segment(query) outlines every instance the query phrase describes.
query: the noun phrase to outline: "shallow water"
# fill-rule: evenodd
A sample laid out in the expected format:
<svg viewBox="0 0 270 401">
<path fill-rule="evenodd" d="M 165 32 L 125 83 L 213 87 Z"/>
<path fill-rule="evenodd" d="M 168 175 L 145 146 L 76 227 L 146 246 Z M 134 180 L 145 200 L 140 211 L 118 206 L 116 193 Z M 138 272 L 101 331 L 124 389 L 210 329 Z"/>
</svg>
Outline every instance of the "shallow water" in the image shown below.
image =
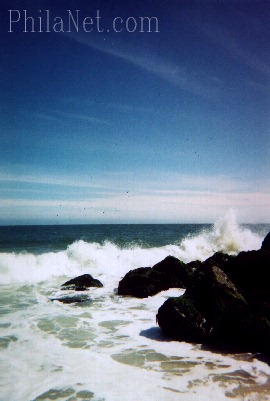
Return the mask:
<svg viewBox="0 0 270 401">
<path fill-rule="evenodd" d="M 218 249 L 236 253 L 242 250 L 259 248 L 263 237 L 269 228 L 265 226 L 245 228 L 238 226 L 230 215 L 209 228 L 197 227 L 184 235 L 179 232 L 179 239 L 156 247 L 115 243 L 103 234 L 103 242 L 89 242 L 79 238 L 64 249 L 52 252 L 43 252 L 45 245 L 31 253 L 13 253 L 11 249 L 0 255 L 1 298 L 0 303 L 0 346 L 1 350 L 0 401 L 7 401 L 74 400 L 111 401 L 128 400 L 195 401 L 208 400 L 219 401 L 231 399 L 250 401 L 270 399 L 270 366 L 249 353 L 236 354 L 210 350 L 200 345 L 173 341 L 165 336 L 156 324 L 156 313 L 167 297 L 181 295 L 185 290 L 173 289 L 145 299 L 138 299 L 116 296 L 115 289 L 120 279 L 130 269 L 141 266 L 151 266 L 170 254 L 187 262 L 194 259 L 205 259 Z M 61 284 L 68 279 L 84 273 L 90 273 L 104 284 L 104 288 L 97 288 L 81 293 L 88 300 L 79 303 L 65 304 L 51 299 L 64 295 L 72 296 L 72 291 L 59 291 Z"/>
</svg>

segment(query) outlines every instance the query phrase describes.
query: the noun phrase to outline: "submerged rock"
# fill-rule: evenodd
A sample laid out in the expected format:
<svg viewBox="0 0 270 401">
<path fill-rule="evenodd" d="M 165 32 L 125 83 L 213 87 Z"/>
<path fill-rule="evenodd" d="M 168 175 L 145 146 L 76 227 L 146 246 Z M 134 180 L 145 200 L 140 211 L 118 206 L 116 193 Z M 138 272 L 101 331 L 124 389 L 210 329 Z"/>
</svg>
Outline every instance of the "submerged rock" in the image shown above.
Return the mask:
<svg viewBox="0 0 270 401">
<path fill-rule="evenodd" d="M 168 256 L 162 261 L 152 267 L 142 268 L 144 267 L 129 271 L 119 283 L 118 290 L 118 295 L 128 295 L 140 298 L 142 298 L 155 295 L 161 291 L 167 290 L 170 288 L 185 288 L 190 281 L 193 273 L 193 268 L 188 266 L 173 256 Z"/>
<path fill-rule="evenodd" d="M 79 276 L 66 282 L 61 286 L 61 290 L 67 290 L 84 291 L 91 287 L 103 287 L 103 285 L 98 279 L 94 279 L 91 275 L 87 274 L 86 274 Z"/>
<path fill-rule="evenodd" d="M 87 297 L 89 296 L 81 295 L 74 296 L 70 295 L 64 295 L 66 296 L 54 297 L 56 298 L 51 298 L 51 301 L 58 301 L 65 304 L 69 304 L 78 303 L 87 302 L 91 301 L 91 298 Z"/>
</svg>

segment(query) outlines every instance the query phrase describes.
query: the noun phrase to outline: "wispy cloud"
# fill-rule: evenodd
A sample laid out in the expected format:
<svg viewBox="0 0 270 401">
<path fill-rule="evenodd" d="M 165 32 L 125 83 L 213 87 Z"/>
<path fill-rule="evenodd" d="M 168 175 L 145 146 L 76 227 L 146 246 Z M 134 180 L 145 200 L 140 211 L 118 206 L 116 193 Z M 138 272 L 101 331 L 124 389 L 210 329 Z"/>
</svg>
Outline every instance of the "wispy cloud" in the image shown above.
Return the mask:
<svg viewBox="0 0 270 401">
<path fill-rule="evenodd" d="M 251 49 L 247 44 L 249 43 L 246 39 L 245 42 L 242 41 L 240 36 L 230 30 L 226 29 L 222 26 L 218 26 L 212 23 L 206 23 L 199 21 L 192 20 L 192 22 L 201 33 L 212 41 L 216 43 L 226 50 L 227 54 L 232 57 L 239 62 L 268 77 L 270 77 L 270 59 L 269 55 L 259 53 L 259 51 L 255 48 Z"/>
<path fill-rule="evenodd" d="M 94 117 L 90 115 L 85 114 L 73 113 L 69 113 L 57 111 L 55 111 L 55 113 L 56 115 L 64 117 L 70 119 L 81 121 L 93 123 L 105 124 L 106 125 L 112 125 L 108 121 Z"/>
<path fill-rule="evenodd" d="M 200 71 L 191 71 L 191 69 L 184 66 L 179 66 L 165 59 L 160 56 L 149 53 L 145 54 L 140 48 L 133 48 L 132 51 L 123 45 L 123 43 L 119 46 L 114 42 L 114 46 L 108 45 L 104 42 L 96 41 L 85 36 L 76 34 L 77 35 L 67 35 L 66 37 L 71 38 L 76 41 L 87 46 L 95 49 L 107 54 L 118 58 L 124 61 L 136 66 L 161 78 L 169 83 L 197 96 L 213 99 L 219 95 L 219 86 L 216 80 Z"/>
<path fill-rule="evenodd" d="M 86 177 L 82 180 L 81 178 L 75 177 L 66 177 L 55 175 L 31 175 L 11 174 L 7 173 L 7 174 L 2 173 L 0 176 L 0 182 L 25 183 L 29 183 L 39 185 L 45 185 L 69 187 L 77 188 L 81 187 L 82 188 L 108 188 L 108 182 L 105 180 L 99 179 L 97 184 L 96 178 L 93 182 L 92 176 Z"/>
<path fill-rule="evenodd" d="M 22 177 L 0 175 L 0 179 L 4 184 L 13 179 L 13 182 L 22 183 L 21 190 L 24 183 L 33 183 L 33 194 L 28 186 L 24 192 L 17 193 L 11 196 L 12 190 L 7 197 L 3 194 L 0 209 L 0 219 L 1 223 L 14 221 L 15 215 L 20 221 L 79 222 L 99 221 L 101 222 L 211 222 L 225 213 L 230 208 L 235 208 L 239 210 L 239 216 L 242 222 L 263 222 L 270 221 L 270 191 L 266 189 L 270 187 L 269 183 L 263 182 L 252 186 L 227 177 L 217 176 L 210 177 L 182 176 L 168 175 L 166 180 L 161 179 L 156 182 L 151 175 L 144 177 L 133 177 L 115 173 L 95 180 L 95 184 L 89 181 L 74 177 L 20 176 Z M 43 184 L 49 184 L 51 189 L 51 195 L 35 192 Z M 63 192 L 58 191 L 62 185 Z"/>
<path fill-rule="evenodd" d="M 46 121 L 55 122 L 62 124 L 64 122 L 63 119 L 60 118 L 56 116 L 52 113 L 48 112 L 43 112 L 27 110 L 22 110 L 21 112 L 29 117 L 37 119 Z"/>
<path fill-rule="evenodd" d="M 91 199 L 85 200 L 79 199 L 74 201 L 66 200 L 51 200 L 5 199 L 2 200 L 0 210 L 0 217 L 11 215 L 16 215 L 23 219 L 28 219 L 34 216 L 40 219 L 67 221 L 85 221 L 85 219 L 105 221 L 123 221 L 127 222 L 132 221 L 181 222 L 211 222 L 225 213 L 230 208 L 236 208 L 239 212 L 239 216 L 243 222 L 270 221 L 270 195 L 262 193 L 231 194 L 225 193 L 216 194 L 210 193 L 187 193 L 183 192 L 166 196 L 159 194 L 146 196 L 138 194 L 128 197 L 123 195 L 111 196 L 101 199 Z"/>
<path fill-rule="evenodd" d="M 168 195 L 191 191 L 197 193 L 207 192 L 208 193 L 240 193 L 261 191 L 264 193 L 270 193 L 270 184 L 269 180 L 263 178 L 254 180 L 250 179 L 245 180 L 229 177 L 225 175 L 196 175 L 162 171 L 148 171 L 143 173 L 127 171 L 125 172 L 106 172 L 106 174 L 96 173 L 80 176 L 49 174 L 33 174 L 11 173 L 0 173 L 0 183 L 14 183 L 41 185 L 49 185 L 53 187 L 63 187 L 97 189 L 103 189 L 110 190 L 114 193 L 120 193 L 132 190 L 136 192 L 147 194 L 161 194 Z"/>
<path fill-rule="evenodd" d="M 67 120 L 75 120 L 85 122 L 101 124 L 107 125 L 111 125 L 111 123 L 103 119 L 100 119 L 95 117 L 91 115 L 78 113 L 69 113 L 61 111 L 56 111 L 58 110 L 44 112 L 38 111 L 27 110 L 22 110 L 22 113 L 33 118 L 34 118 L 46 121 L 55 122 L 62 124 L 67 124 Z"/>
</svg>

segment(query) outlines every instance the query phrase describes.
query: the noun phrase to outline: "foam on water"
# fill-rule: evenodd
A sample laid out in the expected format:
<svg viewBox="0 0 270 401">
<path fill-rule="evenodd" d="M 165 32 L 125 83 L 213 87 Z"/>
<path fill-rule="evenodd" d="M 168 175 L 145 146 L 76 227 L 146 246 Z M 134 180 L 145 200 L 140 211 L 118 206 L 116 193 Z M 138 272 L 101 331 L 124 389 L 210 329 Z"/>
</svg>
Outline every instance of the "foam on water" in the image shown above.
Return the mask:
<svg viewBox="0 0 270 401">
<path fill-rule="evenodd" d="M 185 261 L 196 260 L 194 259 L 204 260 L 218 251 L 221 251 L 228 254 L 236 254 L 242 251 L 255 250 L 260 249 L 263 238 L 249 230 L 251 229 L 244 228 L 237 224 L 235 212 L 233 210 L 229 210 L 225 216 L 226 217 L 221 218 L 216 222 L 211 230 L 205 231 L 196 236 L 184 239 L 180 245 L 181 250 L 178 257 L 182 258 Z"/>
<path fill-rule="evenodd" d="M 127 248 L 121 248 L 115 244 L 107 241 L 103 244 L 95 243 L 88 243 L 82 240 L 72 243 L 65 251 L 45 253 L 41 255 L 35 255 L 28 253 L 0 253 L 0 279 L 2 284 L 15 283 L 35 283 L 61 276 L 70 277 L 81 274 L 90 273 L 102 278 L 109 285 L 114 286 L 124 274 L 131 269 L 143 266 L 152 266 L 167 256 L 172 255 L 186 262 L 194 260 L 204 260 L 219 250 L 231 254 L 235 254 L 241 251 L 260 249 L 262 238 L 248 229 L 240 227 L 237 223 L 234 213 L 230 211 L 226 216 L 215 223 L 211 230 L 205 231 L 197 235 L 185 238 L 177 245 L 168 245 L 157 248 L 144 248 L 134 245 Z"/>
<path fill-rule="evenodd" d="M 257 388 L 266 386 L 270 370 L 267 365 L 247 355 L 237 359 L 230 355 L 222 355 L 203 350 L 197 345 L 169 341 L 155 325 L 155 316 L 157 309 L 167 297 L 180 295 L 184 292 L 176 289 L 161 293 L 152 298 L 139 300 L 106 294 L 102 288 L 91 290 L 93 302 L 85 305 L 64 305 L 57 302 L 51 302 L 45 297 L 26 309 L 16 310 L 2 319 L 2 336 L 8 343 L 1 348 L 1 401 L 22 401 L 59 400 L 80 401 L 81 399 L 115 401 L 122 400 L 141 401 L 177 401 L 226 400 L 229 393 L 233 395 L 233 391 L 242 385 Z M 20 291 L 19 296 L 24 300 L 24 293 Z M 43 289 L 40 284 L 37 289 L 42 293 Z M 27 295 L 28 286 L 24 291 Z"/>
<path fill-rule="evenodd" d="M 117 296 L 113 291 L 122 276 L 131 269 L 141 266 L 151 266 L 170 254 L 186 262 L 196 259 L 203 260 L 218 250 L 233 253 L 249 249 L 259 249 L 262 240 L 259 236 L 237 225 L 234 217 L 230 212 L 225 218 L 220 220 L 209 230 L 185 239 L 177 244 L 148 249 L 133 245 L 123 249 L 110 241 L 103 244 L 75 241 L 65 251 L 45 253 L 40 255 L 7 253 L 0 254 L 0 272 L 1 288 L 0 311 L 2 315 L 0 323 L 0 401 L 80 401 L 84 400 L 99 401 L 138 401 L 178 401 L 225 400 L 229 397 L 247 401 L 256 400 L 265 401 L 269 399 L 269 366 L 247 354 L 239 355 L 215 353 L 202 349 L 200 345 L 176 342 L 168 339 L 156 325 L 156 314 L 158 309 L 169 296 L 180 296 L 184 291 L 180 289 L 173 289 L 145 299 L 138 299 Z M 88 272 L 103 281 L 104 287 L 83 292 L 88 301 L 77 304 L 64 304 L 50 300 L 64 292 L 58 290 L 65 279 Z"/>
</svg>

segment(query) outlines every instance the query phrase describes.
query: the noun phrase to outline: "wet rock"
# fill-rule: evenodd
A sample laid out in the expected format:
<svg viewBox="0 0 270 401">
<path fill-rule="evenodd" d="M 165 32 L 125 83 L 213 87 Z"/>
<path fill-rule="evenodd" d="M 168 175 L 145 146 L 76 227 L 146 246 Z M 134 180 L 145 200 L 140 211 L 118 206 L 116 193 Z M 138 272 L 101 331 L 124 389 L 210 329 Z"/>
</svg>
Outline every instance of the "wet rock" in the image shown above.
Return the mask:
<svg viewBox="0 0 270 401">
<path fill-rule="evenodd" d="M 143 298 L 154 295 L 163 290 L 164 290 L 169 288 L 162 282 L 162 275 L 157 271 L 152 270 L 150 267 L 142 267 L 129 271 L 119 283 L 118 290 L 118 295 L 127 295 L 136 297 Z"/>
<path fill-rule="evenodd" d="M 161 291 L 167 290 L 170 288 L 186 288 L 187 283 L 191 282 L 191 278 L 193 274 L 194 268 L 188 266 L 173 256 L 168 256 L 162 261 L 158 263 L 151 268 L 150 267 L 144 268 L 139 268 L 129 271 L 119 283 L 118 290 L 118 295 L 128 295 L 140 298 L 142 298 L 155 295 Z"/>
<path fill-rule="evenodd" d="M 194 260 L 196 261 L 192 261 L 186 264 L 187 267 L 191 269 L 192 269 L 193 272 L 197 269 L 202 265 L 202 262 L 198 260 Z"/>
<path fill-rule="evenodd" d="M 65 304 L 69 304 L 78 303 L 87 302 L 91 301 L 91 297 L 90 299 L 89 296 L 79 295 L 74 296 L 72 295 L 64 295 L 66 296 L 61 296 L 53 298 L 51 298 L 51 301 L 58 301 Z"/>
<path fill-rule="evenodd" d="M 168 256 L 163 260 L 152 267 L 152 270 L 159 271 L 162 275 L 162 281 L 170 288 L 186 288 L 190 282 L 192 278 L 194 269 L 173 256 Z"/>
<path fill-rule="evenodd" d="M 207 265 L 202 267 L 198 269 L 194 275 L 192 286 L 186 290 L 186 295 L 190 297 L 195 305 L 205 318 L 210 320 L 215 321 L 228 314 L 233 314 L 244 308 L 248 304 L 232 282 L 224 272 L 223 270 L 216 266 Z"/>
<path fill-rule="evenodd" d="M 270 231 L 266 236 L 264 240 L 263 241 L 261 248 L 261 250 L 270 251 Z"/>
<path fill-rule="evenodd" d="M 219 325 L 221 320 L 226 317 L 227 321 L 229 322 L 228 316 L 241 315 L 242 309 L 247 306 L 246 301 L 221 269 L 215 266 L 203 266 L 195 272 L 192 286 L 188 288 L 185 294 L 178 298 L 169 298 L 162 306 L 159 310 L 157 317 L 158 323 L 165 333 L 170 335 L 175 338 L 187 341 L 205 342 L 210 340 L 212 331 Z"/>
<path fill-rule="evenodd" d="M 262 311 L 270 314 L 270 293 L 269 289 L 270 275 L 270 252 L 263 250 L 259 250 L 255 251 L 241 252 L 234 258 L 230 260 L 224 265 L 223 269 L 231 280 L 243 295 L 251 307 L 252 306 L 255 310 Z"/>
<path fill-rule="evenodd" d="M 270 320 L 264 315 L 252 312 L 249 307 L 245 309 L 243 309 L 242 314 L 227 316 L 223 317 L 215 326 L 211 334 L 210 342 L 215 343 L 219 343 L 233 345 L 237 352 L 237 346 L 240 351 L 244 349 L 250 352 L 263 352 L 269 354 L 270 350 L 269 337 L 270 339 Z"/>
<path fill-rule="evenodd" d="M 167 299 L 163 305 L 158 309 L 157 320 L 159 325 L 166 334 L 180 341 L 195 342 L 201 343 L 206 341 L 210 334 L 212 328 L 211 327 L 203 316 L 194 305 L 193 301 L 188 296 L 184 295 L 180 297 Z"/>
<path fill-rule="evenodd" d="M 95 279 L 90 275 L 89 274 L 85 274 L 80 276 L 79 276 L 66 282 L 61 286 L 61 290 L 67 290 L 84 291 L 90 288 L 91 287 L 103 287 L 103 285 L 99 280 Z"/>
<path fill-rule="evenodd" d="M 230 260 L 234 258 L 234 256 L 229 255 L 222 252 L 217 252 L 203 262 L 201 263 L 206 266 L 216 266 L 221 268 L 222 269 L 225 264 Z"/>
<path fill-rule="evenodd" d="M 185 293 L 182 297 L 169 299 L 160 307 L 157 317 L 158 323 L 165 333 L 179 340 L 212 344 L 226 344 L 240 350 L 244 347 L 248 350 L 258 352 L 270 353 L 269 339 L 270 335 L 270 293 L 269 289 L 270 269 L 270 252 L 266 250 L 242 252 L 235 257 L 228 257 L 219 253 L 210 258 L 197 267 L 192 280 Z M 219 267 L 214 265 L 219 263 Z"/>
</svg>

